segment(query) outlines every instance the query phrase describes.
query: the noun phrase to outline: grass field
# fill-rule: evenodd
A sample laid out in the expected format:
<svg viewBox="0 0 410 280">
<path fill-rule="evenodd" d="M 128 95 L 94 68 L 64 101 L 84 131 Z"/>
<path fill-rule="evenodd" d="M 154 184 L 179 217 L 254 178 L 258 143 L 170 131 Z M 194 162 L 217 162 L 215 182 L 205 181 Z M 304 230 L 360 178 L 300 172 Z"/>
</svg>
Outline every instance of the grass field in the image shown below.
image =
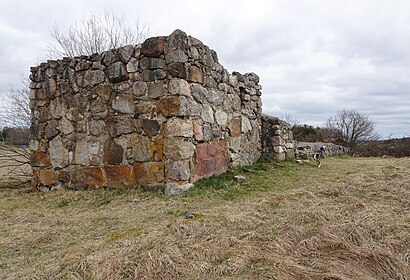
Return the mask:
<svg viewBox="0 0 410 280">
<path fill-rule="evenodd" d="M 410 158 L 326 158 L 320 170 L 312 163 L 300 165 L 290 162 L 278 164 L 264 162 L 200 182 L 183 197 L 166 197 L 161 194 L 130 189 L 116 190 L 35 192 L 29 189 L 0 188 L 0 279 L 320 279 L 325 280 L 348 279 L 410 279 Z M 244 175 L 245 180 L 237 182 L 232 177 L 238 174 Z M 192 219 L 181 216 L 184 211 L 192 211 Z"/>
</svg>

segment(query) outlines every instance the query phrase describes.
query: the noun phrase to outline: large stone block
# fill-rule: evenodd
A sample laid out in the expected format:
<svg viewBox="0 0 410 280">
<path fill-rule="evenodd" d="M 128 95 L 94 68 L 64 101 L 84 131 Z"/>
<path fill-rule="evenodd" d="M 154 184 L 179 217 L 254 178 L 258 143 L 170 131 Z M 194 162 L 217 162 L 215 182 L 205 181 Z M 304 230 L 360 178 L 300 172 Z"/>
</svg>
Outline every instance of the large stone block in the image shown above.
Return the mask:
<svg viewBox="0 0 410 280">
<path fill-rule="evenodd" d="M 186 33 L 182 31 L 177 29 L 168 37 L 167 43 L 167 47 L 168 51 L 179 50 L 183 51 L 183 52 L 187 53 L 188 49 L 188 37 Z"/>
<path fill-rule="evenodd" d="M 135 105 L 131 95 L 125 94 L 121 94 L 116 96 L 115 97 L 112 101 L 112 108 L 116 111 L 122 113 L 129 114 L 134 113 L 135 109 Z"/>
<path fill-rule="evenodd" d="M 53 170 L 45 169 L 41 169 L 39 175 L 39 182 L 44 186 L 50 186 L 54 185 L 58 183 L 57 176 L 57 175 Z"/>
<path fill-rule="evenodd" d="M 117 165 L 122 163 L 124 150 L 122 146 L 115 142 L 113 139 L 110 138 L 105 141 L 103 149 L 103 160 L 104 164 L 113 165 Z"/>
<path fill-rule="evenodd" d="M 60 98 L 56 98 L 50 101 L 50 112 L 52 117 L 56 119 L 58 119 L 65 115 L 67 111 L 67 108 Z"/>
<path fill-rule="evenodd" d="M 49 148 L 50 158 L 51 164 L 53 168 L 63 168 L 67 166 L 68 164 L 68 151 L 64 146 L 64 145 L 60 136 L 56 136 L 56 137 L 52 139 L 49 143 Z"/>
<path fill-rule="evenodd" d="M 240 116 L 235 116 L 237 117 L 233 117 L 229 125 L 229 127 L 230 135 L 233 137 L 239 137 L 241 134 L 242 127 L 241 129 L 241 127 L 242 121 Z"/>
<path fill-rule="evenodd" d="M 148 88 L 146 83 L 144 82 L 138 81 L 134 83 L 133 82 L 132 88 L 132 92 L 134 96 L 138 97 L 142 97 L 146 96 L 147 92 L 148 92 Z"/>
<path fill-rule="evenodd" d="M 86 139 L 79 139 L 81 140 L 77 140 L 75 144 L 74 159 L 74 164 L 87 166 L 88 164 L 89 166 L 89 160 L 90 156 L 88 142 Z"/>
<path fill-rule="evenodd" d="M 203 121 L 200 119 L 198 119 L 193 121 L 193 128 L 195 139 L 198 141 L 202 141 L 204 140 L 203 125 Z"/>
<path fill-rule="evenodd" d="M 116 137 L 124 134 L 128 134 L 132 133 L 136 131 L 136 125 L 134 120 L 129 117 L 121 116 L 111 116 L 106 118 L 106 121 L 107 129 L 109 133 L 112 137 Z"/>
<path fill-rule="evenodd" d="M 163 151 L 166 158 L 166 159 L 171 160 L 175 160 L 177 161 L 191 158 L 194 155 L 195 147 L 193 143 L 187 139 L 181 138 L 166 138 L 164 141 L 164 151 Z"/>
<path fill-rule="evenodd" d="M 204 104 L 203 107 L 201 114 L 201 117 L 203 121 L 208 123 L 213 124 L 215 122 L 214 117 L 214 113 L 212 107 L 206 104 Z"/>
<path fill-rule="evenodd" d="M 176 181 L 188 181 L 190 178 L 191 173 L 190 172 L 190 162 L 189 160 L 185 160 L 183 161 L 171 161 L 167 162 L 166 167 L 166 178 L 167 180 Z"/>
<path fill-rule="evenodd" d="M 133 168 L 133 176 L 138 184 L 139 184 L 143 185 L 147 183 L 148 179 L 148 171 L 145 163 L 134 163 Z"/>
<path fill-rule="evenodd" d="M 228 146 L 226 140 L 213 141 L 215 142 L 197 144 L 194 160 L 194 175 L 193 180 L 195 181 L 203 177 L 207 177 L 215 174 L 219 174 L 228 170 L 230 161 L 229 156 Z"/>
<path fill-rule="evenodd" d="M 151 153 L 150 152 L 150 142 L 149 137 L 138 134 L 132 134 L 130 138 L 132 154 L 134 161 L 139 162 L 146 162 L 151 161 L 152 157 Z"/>
<path fill-rule="evenodd" d="M 191 90 L 189 83 L 185 80 L 177 78 L 172 78 L 174 79 L 171 79 L 168 86 L 168 90 L 171 95 L 177 95 L 190 96 Z"/>
<path fill-rule="evenodd" d="M 191 84 L 191 93 L 195 100 L 200 103 L 204 103 L 207 95 L 208 94 L 208 90 L 204 87 L 202 85 L 196 84 Z"/>
<path fill-rule="evenodd" d="M 242 133 L 247 133 L 252 130 L 252 126 L 250 121 L 247 117 L 243 116 L 242 115 L 241 129 Z"/>
<path fill-rule="evenodd" d="M 272 139 L 272 145 L 275 146 L 284 146 L 285 144 L 285 143 L 284 139 L 280 136 L 273 136 Z"/>
<path fill-rule="evenodd" d="M 118 54 L 119 52 L 120 57 L 124 62 L 128 62 L 130 60 L 134 53 L 135 49 L 133 45 L 128 45 L 121 47 L 118 50 Z"/>
<path fill-rule="evenodd" d="M 181 63 L 172 63 L 167 66 L 168 73 L 173 77 L 182 78 L 180 79 L 185 79 L 187 78 L 187 74 L 185 64 Z"/>
<path fill-rule="evenodd" d="M 142 69 L 148 69 L 150 70 L 161 69 L 165 67 L 165 62 L 163 59 L 150 57 L 145 57 L 141 59 L 140 64 Z"/>
<path fill-rule="evenodd" d="M 126 69 L 128 73 L 134 73 L 138 71 L 139 70 L 138 68 L 139 64 L 139 60 L 135 58 L 131 58 L 129 62 L 128 63 L 127 62 Z"/>
<path fill-rule="evenodd" d="M 105 186 L 107 185 L 107 182 L 105 174 L 101 167 L 82 167 L 71 172 L 71 182 L 70 187 L 76 189 L 93 189 Z"/>
<path fill-rule="evenodd" d="M 160 98 L 162 99 L 158 100 L 156 104 L 157 112 L 161 113 L 163 116 L 167 118 L 173 116 L 182 116 L 183 114 L 182 110 L 181 109 L 181 100 L 179 96 L 167 96 L 169 97 Z"/>
<path fill-rule="evenodd" d="M 118 83 L 124 81 L 128 79 L 128 76 L 127 71 L 125 65 L 121 62 L 117 62 L 107 67 L 106 72 L 109 79 L 111 83 Z"/>
<path fill-rule="evenodd" d="M 164 180 L 164 177 L 165 167 L 163 162 L 152 162 L 150 163 L 149 164 L 149 172 L 147 185 L 162 185 Z"/>
<path fill-rule="evenodd" d="M 156 139 L 152 139 L 150 143 L 150 154 L 153 161 L 162 161 L 163 159 L 163 139 L 161 138 L 154 138 Z"/>
<path fill-rule="evenodd" d="M 45 128 L 45 137 L 49 140 L 56 136 L 59 132 L 56 125 L 55 121 L 51 120 L 53 121 L 48 122 Z"/>
<path fill-rule="evenodd" d="M 200 68 L 199 68 L 195 66 L 191 66 L 189 69 L 188 77 L 188 81 L 196 83 L 203 84 L 204 82 L 204 75 Z"/>
<path fill-rule="evenodd" d="M 160 57 L 164 52 L 165 37 L 152 37 L 144 41 L 141 47 L 141 54 L 148 57 Z"/>
<path fill-rule="evenodd" d="M 120 166 L 117 165 L 113 166 L 105 166 L 104 169 L 106 176 L 107 181 L 107 185 L 110 187 L 120 187 L 129 185 L 133 185 L 137 184 L 137 182 L 136 177 L 133 170 L 133 166 L 125 165 L 127 166 Z"/>
<path fill-rule="evenodd" d="M 222 105 L 224 100 L 227 96 L 224 92 L 218 90 L 212 89 L 210 90 L 209 90 L 206 96 L 207 101 L 212 104 L 215 105 L 219 106 Z"/>
<path fill-rule="evenodd" d="M 163 96 L 167 92 L 166 85 L 164 82 L 160 81 L 159 82 L 155 82 L 150 85 L 148 89 L 148 95 L 150 98 L 157 99 Z"/>
<path fill-rule="evenodd" d="M 226 112 L 222 110 L 218 109 L 220 110 L 216 110 L 215 115 L 215 117 L 216 123 L 222 126 L 225 126 L 227 123 L 228 117 Z"/>
<path fill-rule="evenodd" d="M 174 119 L 169 119 L 166 124 L 166 128 L 165 133 L 166 137 L 192 137 L 193 135 L 193 125 L 192 121 L 187 119 L 173 118 Z"/>
<path fill-rule="evenodd" d="M 144 131 L 148 136 L 152 137 L 157 135 L 160 129 L 160 125 L 158 121 L 153 119 L 143 119 L 142 123 L 142 127 Z"/>
<path fill-rule="evenodd" d="M 165 59 L 167 64 L 174 63 L 185 63 L 188 61 L 188 57 L 183 51 L 179 50 L 172 50 L 174 51 L 170 51 L 166 54 Z"/>
<path fill-rule="evenodd" d="M 31 153 L 30 158 L 30 162 L 32 167 L 46 167 L 50 166 L 51 162 L 50 163 L 50 158 L 49 154 L 41 151 L 35 151 Z"/>
</svg>

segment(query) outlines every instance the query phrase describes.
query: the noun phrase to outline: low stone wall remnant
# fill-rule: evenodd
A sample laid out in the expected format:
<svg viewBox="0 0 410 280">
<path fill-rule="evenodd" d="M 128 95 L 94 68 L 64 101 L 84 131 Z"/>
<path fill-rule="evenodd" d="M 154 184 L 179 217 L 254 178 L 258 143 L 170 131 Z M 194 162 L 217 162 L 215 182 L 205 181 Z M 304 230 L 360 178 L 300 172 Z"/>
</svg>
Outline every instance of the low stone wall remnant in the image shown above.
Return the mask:
<svg viewBox="0 0 410 280">
<path fill-rule="evenodd" d="M 217 53 L 197 39 L 177 30 L 167 37 L 162 36 L 150 38 L 140 45 L 131 45 L 88 56 L 52 60 L 31 68 L 30 105 L 32 112 L 31 139 L 31 163 L 34 175 L 33 184 L 36 188 L 66 187 L 75 189 L 140 185 L 150 188 L 165 187 L 167 193 L 175 194 L 187 189 L 198 179 L 221 173 L 233 166 L 255 163 L 261 153 L 261 88 L 258 77 L 255 73 L 241 74 L 235 71 L 231 74 L 219 63 Z"/>
<path fill-rule="evenodd" d="M 293 134 L 288 123 L 278 118 L 262 114 L 261 118 L 262 122 L 262 141 L 263 155 L 270 157 L 278 161 L 282 161 L 286 159 L 293 158 L 295 157 L 295 147 L 293 139 Z"/>
<path fill-rule="evenodd" d="M 326 156 L 332 156 L 339 155 L 348 154 L 350 150 L 349 148 L 331 143 L 317 142 L 298 142 L 296 145 L 296 149 L 295 151 L 296 157 L 303 159 L 308 159 L 313 156 L 313 154 L 317 151 L 319 151 L 321 147 L 326 146 L 324 154 Z"/>
</svg>

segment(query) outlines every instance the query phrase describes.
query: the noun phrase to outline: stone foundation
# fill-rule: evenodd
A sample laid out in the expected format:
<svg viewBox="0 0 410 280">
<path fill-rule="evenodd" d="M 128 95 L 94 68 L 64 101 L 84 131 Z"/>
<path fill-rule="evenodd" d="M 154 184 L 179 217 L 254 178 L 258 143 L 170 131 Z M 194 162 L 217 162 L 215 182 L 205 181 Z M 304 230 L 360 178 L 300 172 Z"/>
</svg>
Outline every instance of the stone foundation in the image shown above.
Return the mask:
<svg viewBox="0 0 410 280">
<path fill-rule="evenodd" d="M 295 158 L 295 145 L 293 139 L 293 134 L 288 123 L 278 118 L 262 114 L 261 118 L 262 122 L 262 140 L 263 154 L 268 157 L 271 157 L 278 161 L 282 161 L 288 158 Z"/>
<path fill-rule="evenodd" d="M 198 179 L 223 172 L 233 166 L 255 163 L 261 153 L 261 89 L 258 76 L 252 73 L 242 75 L 236 72 L 230 74 L 219 64 L 217 53 L 198 40 L 177 29 L 168 37 L 159 36 L 147 39 L 142 45 L 131 45 L 94 55 L 51 61 L 31 68 L 30 105 L 32 112 L 31 139 L 30 144 L 33 173 L 33 185 L 38 188 L 66 187 L 76 189 L 140 185 L 150 188 L 166 187 L 169 193 L 177 193 L 189 186 Z"/>
</svg>

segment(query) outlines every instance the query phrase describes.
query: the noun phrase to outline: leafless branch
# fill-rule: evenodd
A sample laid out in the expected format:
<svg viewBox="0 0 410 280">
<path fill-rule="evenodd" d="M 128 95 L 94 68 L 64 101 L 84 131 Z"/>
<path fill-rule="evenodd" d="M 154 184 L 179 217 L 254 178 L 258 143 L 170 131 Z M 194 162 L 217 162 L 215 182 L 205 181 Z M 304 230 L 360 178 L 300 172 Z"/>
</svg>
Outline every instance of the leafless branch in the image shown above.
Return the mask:
<svg viewBox="0 0 410 280">
<path fill-rule="evenodd" d="M 83 55 L 90 55 L 94 53 L 100 53 L 107 50 L 112 49 L 131 44 L 137 44 L 146 39 L 150 32 L 148 26 L 143 24 L 137 18 L 135 28 L 128 26 L 124 16 L 114 13 L 105 12 L 103 16 L 92 15 L 88 18 L 83 18 L 81 22 L 70 26 L 66 35 L 56 26 L 51 30 L 51 35 L 55 42 L 48 46 L 49 52 L 51 57 L 71 57 Z"/>
<path fill-rule="evenodd" d="M 339 133 L 344 141 L 348 142 L 351 146 L 355 146 L 358 142 L 368 140 L 373 140 L 377 138 L 375 131 L 375 123 L 366 115 L 356 110 L 343 110 L 338 112 L 335 116 L 329 118 L 326 124 L 327 128 L 331 130 Z"/>
</svg>

